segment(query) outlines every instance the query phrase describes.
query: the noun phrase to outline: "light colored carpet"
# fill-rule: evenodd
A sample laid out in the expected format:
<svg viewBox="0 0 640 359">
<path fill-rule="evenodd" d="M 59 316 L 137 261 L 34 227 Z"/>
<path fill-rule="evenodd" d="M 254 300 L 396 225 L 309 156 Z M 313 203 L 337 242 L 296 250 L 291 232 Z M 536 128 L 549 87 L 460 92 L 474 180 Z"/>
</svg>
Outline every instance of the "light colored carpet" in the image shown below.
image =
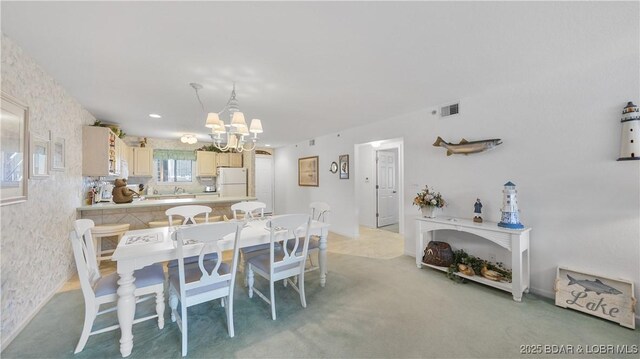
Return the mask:
<svg viewBox="0 0 640 359">
<path fill-rule="evenodd" d="M 371 258 L 382 259 L 391 259 L 403 255 L 404 251 L 404 238 L 399 234 L 366 227 L 360 227 L 360 236 L 357 238 L 349 238 L 331 232 L 328 238 L 328 252 Z"/>
<path fill-rule="evenodd" d="M 393 224 L 386 226 L 379 227 L 378 229 L 387 231 L 395 233 L 399 233 L 399 223 L 394 223 L 396 224 Z"/>
<path fill-rule="evenodd" d="M 189 309 L 189 357 L 198 358 L 226 357 L 257 358 L 371 358 L 519 358 L 521 345 L 639 345 L 640 331 L 632 331 L 616 324 L 573 311 L 557 307 L 549 300 L 526 294 L 522 303 L 513 302 L 510 294 L 475 283 L 459 284 L 447 279 L 444 273 L 430 269 L 416 269 L 414 258 L 406 256 L 383 259 L 335 253 L 333 247 L 328 255 L 329 271 L 327 287 L 320 288 L 318 271 L 308 273 L 306 280 L 307 308 L 302 308 L 297 293 L 290 288 L 276 287 L 277 321 L 271 321 L 269 306 L 258 298 L 249 299 L 239 280 L 235 292 L 235 338 L 228 338 L 224 310 L 217 301 L 202 304 Z M 79 289 L 59 293 L 44 307 L 2 354 L 2 358 L 119 358 L 119 330 L 90 337 L 85 350 L 74 356 L 73 352 L 82 328 L 84 303 Z M 147 321 L 134 326 L 134 347 L 131 358 L 180 358 L 180 333 L 175 323 L 170 323 L 168 305 L 165 313 L 166 327 L 159 331 L 155 321 Z M 105 316 L 97 325 L 106 326 L 118 321 L 114 312 Z M 139 315 L 153 312 L 153 300 L 140 304 Z M 260 281 L 258 285 L 268 291 L 268 282 Z M 622 357 L 612 354 L 603 357 Z M 568 355 L 553 357 L 580 357 Z"/>
</svg>

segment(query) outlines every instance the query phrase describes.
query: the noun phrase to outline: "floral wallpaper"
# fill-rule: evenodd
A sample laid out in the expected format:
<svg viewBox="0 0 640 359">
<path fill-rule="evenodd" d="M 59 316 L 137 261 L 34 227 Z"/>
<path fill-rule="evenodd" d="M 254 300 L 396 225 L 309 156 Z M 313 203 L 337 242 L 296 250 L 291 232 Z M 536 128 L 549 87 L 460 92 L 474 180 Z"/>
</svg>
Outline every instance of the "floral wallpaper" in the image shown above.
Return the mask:
<svg viewBox="0 0 640 359">
<path fill-rule="evenodd" d="M 83 197 L 83 179 L 81 175 L 82 157 L 82 125 L 94 123 L 95 118 L 75 100 L 49 75 L 12 40 L 2 33 L 1 42 L 1 85 L 2 91 L 18 99 L 30 109 L 29 131 L 47 137 L 63 137 L 66 142 L 66 168 L 62 171 L 52 171 L 45 179 L 29 179 L 28 184 L 28 198 L 26 202 L 0 207 L 0 212 L 2 227 L 0 244 L 1 260 L 1 325 L 2 349 L 6 346 L 41 307 L 76 270 L 68 235 L 76 216 L 75 208 L 79 206 Z"/>
</svg>

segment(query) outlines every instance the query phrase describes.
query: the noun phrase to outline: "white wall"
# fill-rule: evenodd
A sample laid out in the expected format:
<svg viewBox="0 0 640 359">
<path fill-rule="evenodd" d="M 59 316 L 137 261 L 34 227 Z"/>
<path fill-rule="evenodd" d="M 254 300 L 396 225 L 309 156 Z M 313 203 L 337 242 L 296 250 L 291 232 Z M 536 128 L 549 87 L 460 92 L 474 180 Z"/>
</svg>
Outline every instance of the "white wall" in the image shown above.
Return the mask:
<svg viewBox="0 0 640 359">
<path fill-rule="evenodd" d="M 49 129 L 54 137 L 64 137 L 66 147 L 66 169 L 61 172 L 54 172 L 46 179 L 28 181 L 28 202 L 1 207 L 2 230 L 1 234 L 2 316 L 2 349 L 6 346 L 37 311 L 76 270 L 68 235 L 76 216 L 75 208 L 79 206 L 83 195 L 81 171 L 82 161 L 82 125 L 93 123 L 94 118 L 66 93 L 64 89 L 10 39 L 3 34 L 1 41 L 1 86 L 3 91 L 21 100 L 30 109 L 29 132 L 49 136 Z"/>
<path fill-rule="evenodd" d="M 630 279 L 636 283 L 636 297 L 640 297 L 638 286 L 640 279 L 640 161 L 616 162 L 620 146 L 620 113 L 627 101 L 640 99 L 639 80 L 640 61 L 636 51 L 625 57 L 615 53 L 603 54 L 603 49 L 594 49 L 594 55 L 600 62 L 556 69 L 553 73 L 531 74 L 529 81 L 486 90 L 474 96 L 460 99 L 461 115 L 443 119 L 431 114 L 431 108 L 341 132 L 338 138 L 335 134 L 317 137 L 315 148 L 302 143 L 279 149 L 276 155 L 276 204 L 278 212 L 298 211 L 312 200 L 324 200 L 332 205 L 332 231 L 352 236 L 358 231 L 358 204 L 355 200 L 354 172 L 349 180 L 341 180 L 328 172 L 329 163 L 345 152 L 353 155 L 353 145 L 387 138 L 404 137 L 405 193 L 405 252 L 413 256 L 415 239 L 413 218 L 419 211 L 411 205 L 414 194 L 426 184 L 442 192 L 449 203 L 442 214 L 471 218 L 476 197 L 483 200 L 483 217 L 489 221 L 498 221 L 504 183 L 510 180 L 517 184 L 522 222 L 531 228 L 532 290 L 551 297 L 556 266 L 561 265 L 610 276 Z M 469 140 L 500 138 L 505 143 L 491 151 L 468 156 L 446 156 L 444 149 L 431 146 L 437 136 L 456 144 L 463 137 Z M 320 188 L 305 188 L 296 186 L 296 159 L 308 155 L 319 155 L 321 162 Z"/>
</svg>

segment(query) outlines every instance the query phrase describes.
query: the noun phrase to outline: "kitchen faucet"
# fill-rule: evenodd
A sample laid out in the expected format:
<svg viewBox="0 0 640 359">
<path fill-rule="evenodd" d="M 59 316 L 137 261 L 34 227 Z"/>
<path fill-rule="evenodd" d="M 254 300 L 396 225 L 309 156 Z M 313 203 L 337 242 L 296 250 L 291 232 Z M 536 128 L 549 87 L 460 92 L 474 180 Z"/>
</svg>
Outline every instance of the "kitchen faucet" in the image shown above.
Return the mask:
<svg viewBox="0 0 640 359">
<path fill-rule="evenodd" d="M 177 194 L 184 193 L 184 189 L 181 187 L 176 186 L 175 188 L 174 186 L 174 194 Z"/>
</svg>

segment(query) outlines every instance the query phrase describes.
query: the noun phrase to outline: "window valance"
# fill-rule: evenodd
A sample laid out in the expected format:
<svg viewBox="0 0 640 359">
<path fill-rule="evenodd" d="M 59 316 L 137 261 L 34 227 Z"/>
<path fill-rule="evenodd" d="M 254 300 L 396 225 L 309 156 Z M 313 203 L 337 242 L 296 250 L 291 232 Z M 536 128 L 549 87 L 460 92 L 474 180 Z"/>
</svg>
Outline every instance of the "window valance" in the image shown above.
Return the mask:
<svg viewBox="0 0 640 359">
<path fill-rule="evenodd" d="M 189 160 L 196 161 L 196 156 L 195 151 L 191 150 L 182 150 L 160 149 L 154 149 L 153 154 L 154 159 L 166 160 L 170 159 L 179 160 Z"/>
</svg>

